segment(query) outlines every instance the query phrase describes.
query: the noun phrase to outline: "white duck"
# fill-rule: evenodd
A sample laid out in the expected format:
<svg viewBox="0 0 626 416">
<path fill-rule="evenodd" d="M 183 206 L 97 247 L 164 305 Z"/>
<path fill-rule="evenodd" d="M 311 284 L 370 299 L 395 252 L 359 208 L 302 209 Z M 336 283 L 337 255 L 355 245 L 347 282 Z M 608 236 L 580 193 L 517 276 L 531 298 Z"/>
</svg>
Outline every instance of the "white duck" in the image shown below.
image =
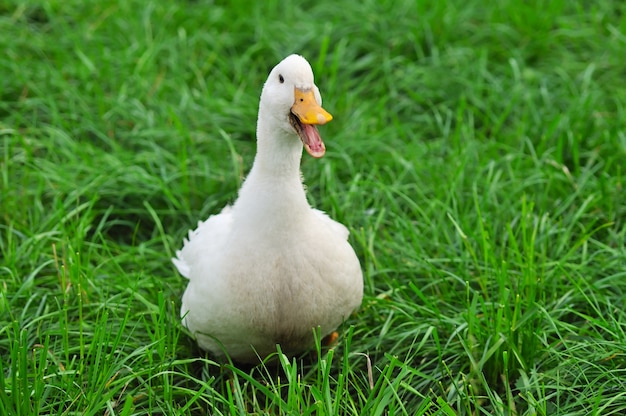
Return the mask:
<svg viewBox="0 0 626 416">
<path fill-rule="evenodd" d="M 189 232 L 189 236 L 173 261 L 179 271 L 189 282 L 182 299 L 181 313 L 184 325 L 196 336 L 199 346 L 222 358 L 227 354 L 235 361 L 253 363 L 276 351 L 277 343 L 285 354 L 295 354 L 312 347 L 314 328 L 320 328 L 322 336 L 329 334 L 361 304 L 363 289 L 363 278 L 358 258 L 347 240 L 349 232 L 344 226 L 308 205 L 299 168 L 303 146 L 311 156 L 318 158 L 324 155 L 325 147 L 316 127 L 331 120 L 332 116 L 321 107 L 321 97 L 309 64 L 302 56 L 292 55 L 284 59 L 271 71 L 262 91 L 257 124 L 257 153 L 251 170 L 240 190 L 236 202 L 199 224 L 197 229 Z"/>
</svg>

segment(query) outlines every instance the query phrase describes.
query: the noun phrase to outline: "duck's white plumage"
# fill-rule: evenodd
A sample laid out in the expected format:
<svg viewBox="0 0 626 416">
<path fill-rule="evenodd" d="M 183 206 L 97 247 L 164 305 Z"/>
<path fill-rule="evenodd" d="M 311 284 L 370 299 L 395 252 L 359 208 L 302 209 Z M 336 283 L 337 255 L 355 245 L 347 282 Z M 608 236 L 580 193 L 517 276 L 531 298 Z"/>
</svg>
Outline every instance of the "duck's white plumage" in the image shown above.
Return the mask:
<svg viewBox="0 0 626 416">
<path fill-rule="evenodd" d="M 253 166 L 241 189 L 235 203 L 201 223 L 193 230 L 173 261 L 181 274 L 190 280 L 181 301 L 183 322 L 196 337 L 199 345 L 220 357 L 227 353 L 234 361 L 255 362 L 276 350 L 276 344 L 280 344 L 283 352 L 293 354 L 307 349 L 313 344 L 313 329 L 320 326 L 322 335 L 330 334 L 361 303 L 363 288 L 362 274 L 358 260 L 347 240 L 349 230 L 320 211 L 311 208 L 306 199 L 299 168 L 303 145 L 313 157 L 322 157 L 325 147 L 314 124 L 323 124 L 332 118 L 321 106 L 321 97 L 315 84 L 311 67 L 302 56 L 292 55 L 284 59 L 271 72 L 262 90 L 257 125 L 257 152 Z"/>
</svg>

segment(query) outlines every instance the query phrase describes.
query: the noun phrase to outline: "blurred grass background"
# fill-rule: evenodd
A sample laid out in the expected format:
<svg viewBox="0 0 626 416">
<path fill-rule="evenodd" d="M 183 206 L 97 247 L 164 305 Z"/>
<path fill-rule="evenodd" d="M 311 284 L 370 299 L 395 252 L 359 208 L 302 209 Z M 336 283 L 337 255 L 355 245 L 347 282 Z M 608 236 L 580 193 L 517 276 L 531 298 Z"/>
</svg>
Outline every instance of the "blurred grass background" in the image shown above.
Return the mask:
<svg viewBox="0 0 626 416">
<path fill-rule="evenodd" d="M 626 170 L 626 5 L 618 1 L 398 1 L 328 2 L 104 1 L 0 1 L 0 364 L 0 413 L 10 415 L 53 414 L 529 414 L 623 414 L 626 409 L 626 274 L 624 174 Z M 280 369 L 220 367 L 195 346 L 178 321 L 179 302 L 185 283 L 168 261 L 188 229 L 232 200 L 254 157 L 257 101 L 269 69 L 294 51 L 308 57 L 333 122 L 321 129 L 329 152 L 321 161 L 303 157 L 303 170 L 311 203 L 347 225 L 365 273 L 366 294 L 361 310 L 346 323 L 336 349 L 278 365 Z"/>
</svg>

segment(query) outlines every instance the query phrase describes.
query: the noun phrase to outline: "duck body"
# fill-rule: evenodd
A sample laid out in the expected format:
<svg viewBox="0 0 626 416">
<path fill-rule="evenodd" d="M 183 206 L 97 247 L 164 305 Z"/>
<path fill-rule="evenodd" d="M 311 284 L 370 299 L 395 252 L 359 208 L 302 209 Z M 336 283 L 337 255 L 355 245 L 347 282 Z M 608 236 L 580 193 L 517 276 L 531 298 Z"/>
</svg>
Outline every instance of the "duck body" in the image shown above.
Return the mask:
<svg viewBox="0 0 626 416">
<path fill-rule="evenodd" d="M 190 281 L 183 295 L 181 312 L 183 322 L 195 336 L 200 346 L 220 357 L 227 355 L 235 361 L 254 363 L 276 351 L 276 344 L 280 344 L 282 352 L 292 355 L 312 347 L 314 329 L 319 328 L 323 336 L 329 334 L 361 304 L 363 289 L 363 278 L 358 258 L 347 240 L 349 233 L 346 227 L 311 207 L 307 202 L 299 168 L 303 145 L 312 156 L 321 158 L 325 149 L 315 125 L 324 123 L 332 117 L 321 108 L 321 100 L 309 64 L 300 56 L 290 55 L 273 69 L 263 89 L 257 125 L 257 154 L 252 168 L 241 189 L 236 202 L 197 226 L 173 260 L 178 269 Z M 310 105 L 303 109 L 296 106 L 308 99 Z M 311 93 L 303 99 L 298 93 L 303 91 Z"/>
</svg>

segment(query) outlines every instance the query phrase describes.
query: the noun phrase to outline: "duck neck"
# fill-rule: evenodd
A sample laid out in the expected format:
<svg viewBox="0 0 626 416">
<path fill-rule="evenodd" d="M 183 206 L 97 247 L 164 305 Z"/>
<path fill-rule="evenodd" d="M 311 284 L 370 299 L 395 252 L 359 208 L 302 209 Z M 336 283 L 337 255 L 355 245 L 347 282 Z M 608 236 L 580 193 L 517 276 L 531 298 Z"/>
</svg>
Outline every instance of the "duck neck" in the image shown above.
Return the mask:
<svg viewBox="0 0 626 416">
<path fill-rule="evenodd" d="M 303 147 L 301 142 L 294 133 L 286 131 L 270 121 L 266 121 L 260 112 L 257 127 L 257 152 L 251 173 L 257 171 L 261 174 L 281 180 L 285 180 L 294 179 L 300 182 L 300 165 Z"/>
<path fill-rule="evenodd" d="M 266 120 L 260 112 L 257 128 L 257 151 L 253 165 L 240 191 L 237 204 L 255 206 L 256 212 L 262 212 L 266 208 L 278 213 L 282 211 L 284 215 L 294 214 L 300 210 L 309 208 L 304 189 L 300 172 L 300 164 L 303 146 L 300 140 L 291 133 L 280 128 L 276 123 L 272 123 L 272 119 Z"/>
</svg>

